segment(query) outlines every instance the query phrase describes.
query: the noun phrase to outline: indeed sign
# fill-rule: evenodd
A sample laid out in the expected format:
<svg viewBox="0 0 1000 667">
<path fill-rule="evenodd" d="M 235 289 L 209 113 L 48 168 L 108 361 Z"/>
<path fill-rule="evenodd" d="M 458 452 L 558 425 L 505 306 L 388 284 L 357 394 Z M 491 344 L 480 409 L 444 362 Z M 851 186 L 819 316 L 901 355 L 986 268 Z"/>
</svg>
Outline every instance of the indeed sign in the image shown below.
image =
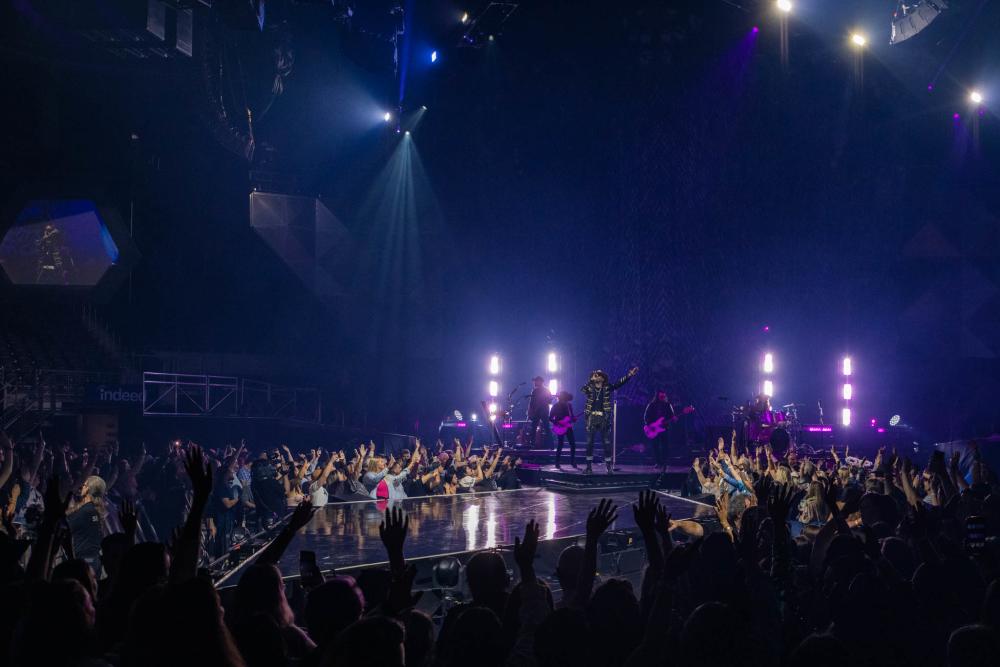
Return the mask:
<svg viewBox="0 0 1000 667">
<path fill-rule="evenodd" d="M 99 403 L 140 403 L 142 400 L 142 393 L 141 388 L 133 386 L 113 385 L 102 385 L 89 385 L 87 389 L 87 396 L 89 401 Z"/>
</svg>

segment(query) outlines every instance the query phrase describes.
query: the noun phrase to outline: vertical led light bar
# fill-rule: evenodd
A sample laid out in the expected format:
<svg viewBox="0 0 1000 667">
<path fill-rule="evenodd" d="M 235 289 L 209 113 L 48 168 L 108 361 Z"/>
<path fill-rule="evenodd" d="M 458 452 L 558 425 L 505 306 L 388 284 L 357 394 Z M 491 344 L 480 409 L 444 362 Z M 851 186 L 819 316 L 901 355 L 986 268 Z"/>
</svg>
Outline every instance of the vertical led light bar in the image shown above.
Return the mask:
<svg viewBox="0 0 1000 667">
<path fill-rule="evenodd" d="M 770 352 L 765 352 L 762 359 L 760 367 L 762 375 L 761 393 L 770 398 L 774 395 L 774 385 L 773 381 L 774 365 L 774 355 Z"/>
<path fill-rule="evenodd" d="M 853 387 L 851 381 L 853 370 L 851 357 L 845 356 L 842 361 L 842 374 L 844 379 L 842 387 L 842 397 L 844 402 L 842 407 L 841 422 L 842 426 L 850 426 L 851 422 L 851 403 L 853 396 Z"/>
</svg>

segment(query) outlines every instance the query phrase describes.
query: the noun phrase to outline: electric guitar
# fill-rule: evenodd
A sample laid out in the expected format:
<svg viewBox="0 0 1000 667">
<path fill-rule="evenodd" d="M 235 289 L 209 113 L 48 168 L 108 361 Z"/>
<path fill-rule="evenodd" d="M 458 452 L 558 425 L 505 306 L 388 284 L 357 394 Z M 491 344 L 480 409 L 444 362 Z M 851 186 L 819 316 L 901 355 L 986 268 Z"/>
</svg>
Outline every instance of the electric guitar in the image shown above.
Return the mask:
<svg viewBox="0 0 1000 667">
<path fill-rule="evenodd" d="M 665 423 L 666 419 L 666 415 L 657 419 L 643 426 L 645 435 L 649 439 L 654 439 L 660 434 L 666 431 L 667 427 Z M 692 406 L 686 406 L 680 413 L 686 415 L 693 413 L 696 409 Z M 677 421 L 678 417 L 675 415 L 670 421 Z"/>
<path fill-rule="evenodd" d="M 568 415 L 552 423 L 552 431 L 557 435 L 564 435 L 571 429 L 573 424 L 579 419 L 580 415 L 574 415 L 572 416 Z"/>
</svg>

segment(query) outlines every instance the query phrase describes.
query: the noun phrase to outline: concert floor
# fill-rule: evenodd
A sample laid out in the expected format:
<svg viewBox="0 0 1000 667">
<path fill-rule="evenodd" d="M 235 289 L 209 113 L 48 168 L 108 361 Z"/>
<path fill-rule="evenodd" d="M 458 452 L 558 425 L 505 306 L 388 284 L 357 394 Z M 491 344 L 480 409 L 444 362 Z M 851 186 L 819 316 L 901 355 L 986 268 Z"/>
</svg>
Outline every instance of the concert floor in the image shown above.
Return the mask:
<svg viewBox="0 0 1000 667">
<path fill-rule="evenodd" d="M 429 558 L 513 544 L 514 537 L 522 535 L 525 523 L 531 518 L 540 523 L 542 540 L 562 539 L 584 534 L 587 515 L 603 494 L 568 494 L 532 488 L 513 491 L 406 499 L 398 502 L 410 518 L 410 532 L 406 541 L 405 554 L 408 559 Z M 300 549 L 314 551 L 321 570 L 342 569 L 385 562 L 385 551 L 377 534 L 386 503 L 375 501 L 330 504 L 319 510 L 286 551 L 278 566 L 284 576 L 298 574 Z M 714 508 L 676 496 L 660 493 L 660 501 L 675 519 L 714 516 Z M 636 500 L 636 491 L 605 493 L 619 505 L 619 516 L 613 529 L 627 529 L 636 527 L 629 504 Z"/>
</svg>

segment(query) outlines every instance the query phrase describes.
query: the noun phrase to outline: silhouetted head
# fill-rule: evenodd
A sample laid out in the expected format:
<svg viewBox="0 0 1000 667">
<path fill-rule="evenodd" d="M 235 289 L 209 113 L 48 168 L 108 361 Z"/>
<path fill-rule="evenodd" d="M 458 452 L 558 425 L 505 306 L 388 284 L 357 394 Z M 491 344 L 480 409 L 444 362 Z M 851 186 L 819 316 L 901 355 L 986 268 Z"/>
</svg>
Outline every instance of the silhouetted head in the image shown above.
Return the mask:
<svg viewBox="0 0 1000 667">
<path fill-rule="evenodd" d="M 365 600 L 364 595 L 355 580 L 348 576 L 338 576 L 322 584 L 309 592 L 305 607 L 305 623 L 311 638 L 318 643 L 327 643 L 333 641 L 336 636 L 346 628 L 360 619 L 365 609 Z"/>
<path fill-rule="evenodd" d="M 1000 653 L 1000 642 L 992 628 L 980 624 L 961 627 L 954 631 L 949 638 L 947 647 L 948 667 L 977 667 L 990 664 L 995 664 Z"/>
<path fill-rule="evenodd" d="M 240 652 L 249 667 L 280 667 L 287 664 L 288 660 L 287 647 L 281 629 L 270 616 L 263 614 L 257 614 L 240 622 L 233 630 L 233 637 Z"/>
<path fill-rule="evenodd" d="M 288 604 L 284 589 L 284 583 L 276 566 L 268 563 L 253 564 L 245 571 L 237 585 L 234 608 L 238 621 L 259 614 L 268 614 L 281 628 L 294 623 L 294 615 Z"/>
<path fill-rule="evenodd" d="M 81 559 L 73 559 L 62 562 L 53 569 L 52 576 L 53 580 L 67 579 L 76 581 L 82 585 L 90 595 L 92 600 L 97 600 L 97 581 L 93 570 L 87 562 Z"/>
<path fill-rule="evenodd" d="M 505 593 L 508 583 L 508 577 L 506 565 L 503 559 L 499 554 L 491 552 L 481 552 L 476 554 L 471 558 L 466 566 L 466 579 L 474 601 L 481 603 L 486 603 Z"/>
<path fill-rule="evenodd" d="M 562 550 L 558 559 L 555 573 L 564 592 L 573 590 L 576 586 L 579 576 L 583 561 L 584 553 L 584 549 L 577 545 L 570 545 Z"/>
<path fill-rule="evenodd" d="M 433 620 L 425 613 L 415 609 L 411 609 L 403 613 L 400 618 L 405 625 L 405 661 L 406 667 L 427 667 L 432 664 L 434 657 L 435 626 Z"/>
<path fill-rule="evenodd" d="M 684 624 L 681 635 L 681 664 L 700 664 L 711 665 L 734 664 L 741 661 L 745 647 L 743 624 L 738 616 L 728 605 L 717 602 L 710 602 L 696 608 Z"/>
<path fill-rule="evenodd" d="M 590 635 L 585 613 L 578 609 L 564 608 L 556 611 L 546 617 L 535 633 L 534 650 L 537 667 L 574 667 L 591 664 L 588 642 L 582 640 Z"/>
<path fill-rule="evenodd" d="M 339 635 L 329 650 L 325 652 L 321 665 L 325 667 L 404 667 L 404 628 L 398 621 L 386 617 L 374 616 L 362 620 L 352 625 Z"/>
<path fill-rule="evenodd" d="M 827 634 L 812 634 L 802 640 L 792 653 L 790 657 L 790 667 L 842 667 L 850 663 L 848 650 L 838 638 Z"/>
<path fill-rule="evenodd" d="M 447 640 L 442 648 L 443 653 L 442 662 L 445 667 L 464 667 L 472 663 L 486 667 L 498 667 L 505 662 L 501 624 L 496 613 L 489 608 L 477 606 L 471 606 L 461 610 L 447 636 Z"/>
<path fill-rule="evenodd" d="M 615 643 L 601 642 L 593 642 L 591 648 L 596 659 L 594 664 L 611 665 L 622 664 L 639 644 L 642 636 L 642 623 L 638 601 L 630 583 L 625 580 L 611 579 L 601 584 L 595 591 L 586 609 L 588 625 L 602 635 L 615 637 Z"/>
</svg>

